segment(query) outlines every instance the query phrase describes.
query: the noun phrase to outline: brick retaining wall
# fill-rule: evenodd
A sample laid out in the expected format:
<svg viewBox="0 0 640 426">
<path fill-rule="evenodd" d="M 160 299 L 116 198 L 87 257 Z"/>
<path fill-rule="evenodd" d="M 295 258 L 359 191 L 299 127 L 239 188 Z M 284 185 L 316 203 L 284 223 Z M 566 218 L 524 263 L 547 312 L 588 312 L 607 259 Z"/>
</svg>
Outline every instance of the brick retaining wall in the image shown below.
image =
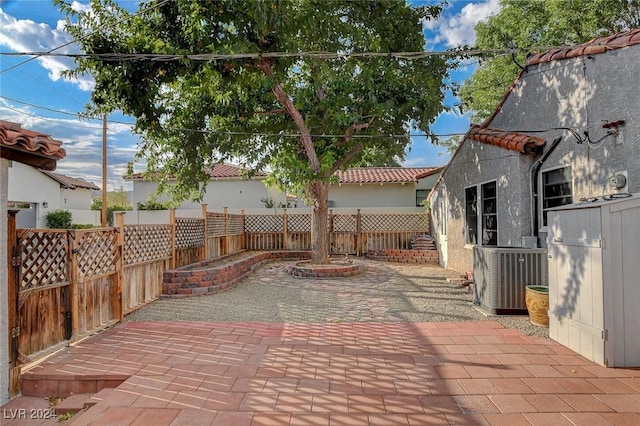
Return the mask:
<svg viewBox="0 0 640 426">
<path fill-rule="evenodd" d="M 228 261 L 227 263 L 220 264 L 225 258 L 214 259 L 209 261 L 193 264 L 163 273 L 163 290 L 161 298 L 186 297 L 221 292 L 231 287 L 259 266 L 266 262 L 278 260 L 299 260 L 310 259 L 310 251 L 272 251 L 270 252 L 258 252 L 252 253 L 241 259 Z"/>
<path fill-rule="evenodd" d="M 381 249 L 379 250 L 369 250 L 366 256 L 371 259 L 402 263 L 436 264 L 439 264 L 438 250 L 410 250 L 388 249 Z"/>
</svg>

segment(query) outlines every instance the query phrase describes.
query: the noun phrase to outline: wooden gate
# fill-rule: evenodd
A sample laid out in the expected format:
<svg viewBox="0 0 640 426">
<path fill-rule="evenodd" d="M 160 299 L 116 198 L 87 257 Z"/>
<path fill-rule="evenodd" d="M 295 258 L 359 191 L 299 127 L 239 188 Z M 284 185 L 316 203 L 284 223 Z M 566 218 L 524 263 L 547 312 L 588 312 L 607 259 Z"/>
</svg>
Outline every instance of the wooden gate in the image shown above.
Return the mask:
<svg viewBox="0 0 640 426">
<path fill-rule="evenodd" d="M 17 288 L 17 348 L 19 365 L 31 361 L 30 356 L 69 339 L 71 334 L 70 309 L 71 282 L 68 259 L 69 253 L 67 230 L 45 230 L 21 229 L 14 233 L 17 237 L 14 249 L 14 263 L 17 267 L 13 285 Z"/>
<path fill-rule="evenodd" d="M 10 298 L 10 325 L 13 338 L 10 349 L 15 355 L 11 361 L 17 367 L 32 361 L 45 351 L 50 351 L 72 339 L 76 339 L 118 321 L 121 317 L 120 262 L 122 261 L 121 246 L 116 229 L 82 230 L 29 229 L 14 229 L 9 228 L 11 257 L 9 278 Z"/>
</svg>

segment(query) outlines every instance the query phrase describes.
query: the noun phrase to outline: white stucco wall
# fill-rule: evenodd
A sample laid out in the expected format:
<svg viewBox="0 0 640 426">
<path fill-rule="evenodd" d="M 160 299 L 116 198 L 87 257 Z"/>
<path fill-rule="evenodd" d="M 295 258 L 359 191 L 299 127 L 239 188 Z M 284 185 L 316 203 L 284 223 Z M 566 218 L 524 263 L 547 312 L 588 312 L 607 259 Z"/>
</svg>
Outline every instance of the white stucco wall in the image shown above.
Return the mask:
<svg viewBox="0 0 640 426">
<path fill-rule="evenodd" d="M 563 141 L 542 167 L 542 171 L 565 165 L 573 165 L 574 189 L 574 199 L 596 197 L 617 192 L 609 185 L 609 179 L 616 171 L 626 171 L 628 175 L 628 192 L 640 192 L 640 93 L 635 76 L 640 75 L 640 45 L 601 54 L 542 64 L 532 69 L 516 92 L 516 96 L 511 95 L 490 127 L 511 129 L 532 128 L 570 127 L 582 135 L 585 130 L 594 142 L 607 134 L 601 124 L 619 120 L 626 121 L 618 136 L 605 138 L 599 147 L 590 147 L 587 143 L 579 144 L 568 131 L 550 131 L 545 139 L 551 143 L 551 137 L 562 136 Z"/>
<path fill-rule="evenodd" d="M 8 347 L 9 342 L 8 329 L 8 277 L 5 265 L 8 258 L 7 245 L 8 234 L 7 225 L 8 177 L 8 169 L 9 161 L 0 157 L 0 262 L 3 262 L 0 272 L 0 358 L 1 362 L 0 367 L 0 406 L 9 401 L 9 366 L 8 362 L 9 358 Z"/>
<path fill-rule="evenodd" d="M 36 203 L 36 228 L 42 228 L 46 227 L 46 214 L 62 208 L 60 204 L 60 184 L 33 167 L 16 162 L 12 162 L 12 166 L 8 169 L 8 200 L 13 201 Z M 44 207 L 43 202 L 47 202 L 48 206 Z"/>
<path fill-rule="evenodd" d="M 220 209 L 224 207 L 235 208 L 239 209 L 246 208 L 257 208 L 264 207 L 264 203 L 260 200 L 269 198 L 278 203 L 285 203 L 286 199 L 285 195 L 266 187 L 261 180 L 212 180 L 208 186 L 203 201 L 198 203 L 185 201 L 177 209 L 196 209 L 200 208 L 201 202 L 207 204 L 209 209 Z M 156 195 L 157 183 L 135 180 L 133 183 L 132 203 L 135 210 L 138 203 L 146 203 L 148 195 Z M 157 196 L 157 200 L 162 201 L 167 201 L 167 196 Z"/>
<path fill-rule="evenodd" d="M 329 199 L 333 208 L 358 208 L 381 207 L 416 207 L 416 190 L 421 189 L 427 190 L 427 194 L 435 184 L 440 174 L 436 174 L 419 180 L 417 183 L 407 183 L 403 184 L 399 183 L 367 184 L 337 184 L 331 185 L 329 192 Z M 299 206 L 304 207 L 304 203 L 300 201 Z"/>
<path fill-rule="evenodd" d="M 60 208 L 64 210 L 79 209 L 79 210 L 91 208 L 91 190 L 84 188 L 66 189 L 62 188 L 60 191 L 60 197 L 59 204 Z"/>
</svg>

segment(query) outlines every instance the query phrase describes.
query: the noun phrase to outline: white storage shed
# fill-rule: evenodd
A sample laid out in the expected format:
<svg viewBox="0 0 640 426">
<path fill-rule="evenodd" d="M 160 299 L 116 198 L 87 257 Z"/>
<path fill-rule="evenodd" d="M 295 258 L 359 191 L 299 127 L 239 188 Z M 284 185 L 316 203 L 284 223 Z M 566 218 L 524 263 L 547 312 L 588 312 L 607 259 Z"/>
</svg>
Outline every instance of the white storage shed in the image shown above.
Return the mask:
<svg viewBox="0 0 640 426">
<path fill-rule="evenodd" d="M 640 367 L 640 251 L 640 195 L 617 194 L 619 195 L 562 207 L 549 211 L 548 255 L 549 279 L 549 331 L 550 337 L 592 361 L 611 367 Z"/>
</svg>

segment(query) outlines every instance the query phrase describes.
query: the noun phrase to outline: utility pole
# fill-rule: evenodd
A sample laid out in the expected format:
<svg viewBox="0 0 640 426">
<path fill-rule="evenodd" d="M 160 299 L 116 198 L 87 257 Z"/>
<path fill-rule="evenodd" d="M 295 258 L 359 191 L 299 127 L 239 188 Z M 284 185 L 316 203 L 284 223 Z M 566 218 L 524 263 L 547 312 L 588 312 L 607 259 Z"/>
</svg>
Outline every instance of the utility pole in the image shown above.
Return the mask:
<svg viewBox="0 0 640 426">
<path fill-rule="evenodd" d="M 101 220 L 101 224 L 102 228 L 107 227 L 107 118 L 106 113 L 103 117 L 103 124 L 102 147 L 102 199 Z"/>
</svg>

